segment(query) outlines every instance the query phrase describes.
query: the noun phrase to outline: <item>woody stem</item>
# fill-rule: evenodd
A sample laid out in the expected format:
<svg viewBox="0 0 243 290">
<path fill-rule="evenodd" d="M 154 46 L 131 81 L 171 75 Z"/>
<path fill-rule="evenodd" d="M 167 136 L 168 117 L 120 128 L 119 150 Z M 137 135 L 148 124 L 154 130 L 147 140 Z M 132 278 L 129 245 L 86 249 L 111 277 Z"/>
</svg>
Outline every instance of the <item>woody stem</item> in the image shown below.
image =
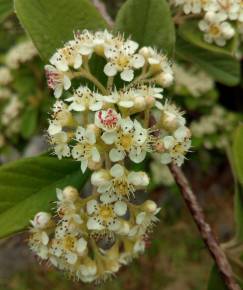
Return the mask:
<svg viewBox="0 0 243 290">
<path fill-rule="evenodd" d="M 220 273 L 225 284 L 229 290 L 240 290 L 240 289 L 234 278 L 232 270 L 230 265 L 223 251 L 216 240 L 209 224 L 205 221 L 205 217 L 193 191 L 192 190 L 187 179 L 179 167 L 174 164 L 170 164 L 170 169 L 180 190 L 186 204 L 197 226 L 201 236 L 215 262 L 216 265 Z"/>
</svg>

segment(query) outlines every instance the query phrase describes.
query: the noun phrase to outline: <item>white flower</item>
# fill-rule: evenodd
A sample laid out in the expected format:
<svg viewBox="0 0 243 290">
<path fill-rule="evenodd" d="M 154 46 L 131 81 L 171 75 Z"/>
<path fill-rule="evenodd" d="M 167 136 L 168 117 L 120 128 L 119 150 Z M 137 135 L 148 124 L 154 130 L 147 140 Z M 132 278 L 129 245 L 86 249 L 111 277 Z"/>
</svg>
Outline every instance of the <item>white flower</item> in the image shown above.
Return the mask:
<svg viewBox="0 0 243 290">
<path fill-rule="evenodd" d="M 73 67 L 75 69 L 79 69 L 82 64 L 82 57 L 77 48 L 76 45 L 71 44 L 67 44 L 66 46 L 58 50 L 50 59 L 50 63 L 56 67 L 59 71 L 66 72 L 69 70 L 69 66 Z"/>
<path fill-rule="evenodd" d="M 67 102 L 71 102 L 70 107 L 69 105 L 69 110 L 80 111 L 90 110 L 91 111 L 96 111 L 101 109 L 103 104 L 101 100 L 101 95 L 97 93 L 91 91 L 88 87 L 80 86 L 75 92 L 73 96 L 69 98 L 66 99 Z"/>
<path fill-rule="evenodd" d="M 69 139 L 67 133 L 65 132 L 60 132 L 51 136 L 50 137 L 50 144 L 53 146 L 54 152 L 58 157 L 60 159 L 63 157 L 70 157 L 70 149 L 67 143 L 68 143 Z"/>
<path fill-rule="evenodd" d="M 91 183 L 95 186 L 97 186 L 97 191 L 102 194 L 106 195 L 100 198 L 103 202 L 105 197 L 107 200 L 112 199 L 114 194 L 120 196 L 125 196 L 130 197 L 130 195 L 134 195 L 135 190 L 137 189 L 146 187 L 149 183 L 149 178 L 145 172 L 136 172 L 132 171 L 130 172 L 123 166 L 119 164 L 114 164 L 109 171 L 105 170 L 101 170 L 93 173 L 91 177 Z"/>
<path fill-rule="evenodd" d="M 235 32 L 233 28 L 230 23 L 224 21 L 225 19 L 224 15 L 215 13 L 213 12 L 210 12 L 206 13 L 205 18 L 199 22 L 199 26 L 200 30 L 204 32 L 204 40 L 209 43 L 213 43 L 214 42 L 219 46 L 223 46 L 225 45 L 227 40 L 231 39 L 234 36 Z"/>
<path fill-rule="evenodd" d="M 51 215 L 48 213 L 44 212 L 40 212 L 36 214 L 33 221 L 31 221 L 32 226 L 39 229 L 43 229 L 47 227 L 50 222 L 51 219 Z"/>
<path fill-rule="evenodd" d="M 9 84 L 13 79 L 12 74 L 11 76 L 11 71 L 6 67 L 0 67 L 0 85 L 4 86 Z"/>
<path fill-rule="evenodd" d="M 90 230 L 98 231 L 105 230 L 114 231 L 118 231 L 121 225 L 120 222 L 119 217 L 120 217 L 126 214 L 127 209 L 127 205 L 125 202 L 121 201 L 117 201 L 113 204 L 109 203 L 108 204 L 104 203 L 98 203 L 96 199 L 95 201 L 94 199 L 87 202 L 87 212 L 90 217 L 88 219 L 87 224 L 87 228 Z"/>
<path fill-rule="evenodd" d="M 96 112 L 95 117 L 95 125 L 103 130 L 108 132 L 116 130 L 117 127 L 121 118 L 120 114 L 118 113 L 114 110 L 110 108 L 109 109 Z"/>
<path fill-rule="evenodd" d="M 52 89 L 54 90 L 54 96 L 59 99 L 62 94 L 63 90 L 64 87 L 64 90 L 68 90 L 71 86 L 71 82 L 69 77 L 67 73 L 62 72 L 58 70 L 53 66 L 49 65 L 47 65 L 46 64 L 45 69 L 47 80 L 48 86 Z"/>
<path fill-rule="evenodd" d="M 87 248 L 87 242 L 83 237 L 79 237 L 73 234 L 67 234 L 60 239 L 54 238 L 52 241 L 50 249 L 50 254 L 51 254 L 58 257 L 58 258 L 62 257 L 63 258 L 67 261 L 67 263 L 72 265 L 76 263 L 78 260 L 79 256 L 83 256 L 84 255 Z"/>
<path fill-rule="evenodd" d="M 163 139 L 164 147 L 166 150 L 166 152 L 161 154 L 161 160 L 162 164 L 167 164 L 173 161 L 179 166 L 181 166 L 184 161 L 185 157 L 185 155 L 191 146 L 191 141 L 188 135 L 189 131 L 186 127 L 180 127 L 174 132 L 174 136 L 165 136 Z"/>
<path fill-rule="evenodd" d="M 198 70 L 194 67 L 190 68 L 185 68 L 182 66 L 174 63 L 173 68 L 175 76 L 175 90 L 178 94 L 185 89 L 194 97 L 198 97 L 204 94 L 205 94 L 214 88 L 214 82 L 212 78 L 203 71 Z"/>
<path fill-rule="evenodd" d="M 112 148 L 109 153 L 109 156 L 112 162 L 116 162 L 125 158 L 127 153 L 129 157 L 134 163 L 139 163 L 143 161 L 146 155 L 146 152 L 152 151 L 152 147 L 155 138 L 150 134 L 150 129 L 146 129 L 142 127 L 140 123 L 136 119 L 134 122 L 129 118 L 120 120 L 120 128 L 116 131 L 103 133 L 101 139 L 107 144 L 114 144 L 116 148 Z"/>
<path fill-rule="evenodd" d="M 84 173 L 88 166 L 88 162 L 92 160 L 94 162 L 99 162 L 100 160 L 100 154 L 98 150 L 95 145 L 96 141 L 96 137 L 94 132 L 89 128 L 86 129 L 82 127 L 78 127 L 76 131 L 76 140 L 78 143 L 73 147 L 72 151 L 72 155 L 75 160 L 81 161 L 81 169 Z"/>
<path fill-rule="evenodd" d="M 26 41 L 18 44 L 11 49 L 6 56 L 6 57 L 5 61 L 7 66 L 12 69 L 18 69 L 20 65 L 29 61 L 39 54 L 31 41 Z"/>
<path fill-rule="evenodd" d="M 132 81 L 134 77 L 134 69 L 138 69 L 144 66 L 144 57 L 140 54 L 135 54 L 136 49 L 138 48 L 138 44 L 134 41 L 128 40 L 124 42 L 119 39 L 115 39 L 106 45 L 104 53 L 108 61 L 104 68 L 104 73 L 110 77 L 115 76 L 119 71 L 122 80 L 127 81 Z"/>
<path fill-rule="evenodd" d="M 150 66 L 152 71 L 156 76 L 156 83 L 164 87 L 166 87 L 172 84 L 173 80 L 173 73 L 171 65 L 168 60 L 166 56 L 158 52 L 154 49 L 150 47 L 144 47 L 138 52 L 144 56 L 147 62 Z"/>
<path fill-rule="evenodd" d="M 156 222 L 160 221 L 159 220 L 156 216 L 159 212 L 161 209 L 156 206 L 153 211 L 139 211 L 136 216 L 136 224 L 131 230 L 129 234 L 131 237 L 136 236 L 147 236 L 145 235 L 149 232 Z"/>
<path fill-rule="evenodd" d="M 95 44 L 95 39 L 94 35 L 87 30 L 82 30 L 84 31 L 80 32 L 79 31 L 74 34 L 74 41 L 70 41 L 69 43 L 73 46 L 75 46 L 77 51 L 83 56 L 90 56 L 93 52 Z"/>
<path fill-rule="evenodd" d="M 23 106 L 23 104 L 16 95 L 13 95 L 12 97 L 6 106 L 5 106 L 3 111 L 1 115 L 1 120 L 3 125 L 7 125 L 10 126 L 10 123 L 16 118 L 17 118 Z"/>
</svg>

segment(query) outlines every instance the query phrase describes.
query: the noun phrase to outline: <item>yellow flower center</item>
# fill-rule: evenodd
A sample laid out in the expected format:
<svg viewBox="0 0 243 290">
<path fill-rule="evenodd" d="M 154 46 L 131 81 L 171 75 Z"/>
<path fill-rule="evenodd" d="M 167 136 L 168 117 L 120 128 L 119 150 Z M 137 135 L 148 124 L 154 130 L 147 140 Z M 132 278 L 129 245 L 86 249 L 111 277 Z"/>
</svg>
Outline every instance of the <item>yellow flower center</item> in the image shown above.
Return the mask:
<svg viewBox="0 0 243 290">
<path fill-rule="evenodd" d="M 212 25 L 210 28 L 210 34 L 214 35 L 215 36 L 219 36 L 220 35 L 220 31 L 219 26 L 215 24 L 216 25 Z"/>
<path fill-rule="evenodd" d="M 63 247 L 67 250 L 72 250 L 74 248 L 75 242 L 75 238 L 70 236 L 65 236 L 67 237 L 64 237 L 63 243 Z"/>
<path fill-rule="evenodd" d="M 120 139 L 120 143 L 123 148 L 128 151 L 131 147 L 133 142 L 133 137 L 129 134 L 125 135 L 122 135 Z"/>
<path fill-rule="evenodd" d="M 113 210 L 111 206 L 106 204 L 102 205 L 100 205 L 99 212 L 99 214 L 103 220 L 107 220 L 112 217 L 114 216 Z"/>
<path fill-rule="evenodd" d="M 117 62 L 118 63 L 116 63 L 119 68 L 122 69 L 127 68 L 129 65 L 130 61 L 129 56 L 123 55 L 122 55 L 118 57 Z"/>
</svg>

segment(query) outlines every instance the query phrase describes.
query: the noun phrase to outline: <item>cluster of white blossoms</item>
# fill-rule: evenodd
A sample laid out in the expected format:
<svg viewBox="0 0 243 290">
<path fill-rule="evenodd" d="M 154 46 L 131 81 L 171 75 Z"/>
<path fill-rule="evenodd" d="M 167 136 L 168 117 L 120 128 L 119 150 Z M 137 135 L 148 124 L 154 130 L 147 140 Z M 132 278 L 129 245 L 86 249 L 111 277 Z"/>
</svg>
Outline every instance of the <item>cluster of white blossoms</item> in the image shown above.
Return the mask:
<svg viewBox="0 0 243 290">
<path fill-rule="evenodd" d="M 214 89 L 214 82 L 212 78 L 203 71 L 198 70 L 197 68 L 192 66 L 192 67 L 189 66 L 188 68 L 178 64 L 174 64 L 173 67 L 174 74 L 175 78 L 174 85 L 174 91 L 179 94 L 184 91 L 186 90 L 187 93 L 196 98 L 197 98 L 205 94 Z"/>
<path fill-rule="evenodd" d="M 24 104 L 19 95 L 15 90 L 14 83 L 19 75 L 17 69 L 22 65 L 37 56 L 37 52 L 32 42 L 28 41 L 24 41 L 11 48 L 7 54 L 3 56 L 3 63 L 0 67 L 0 107 L 1 112 L 0 121 L 1 138 L 0 147 L 1 149 L 5 144 L 5 137 L 12 139 L 15 134 L 19 133 L 21 125 L 21 113 L 23 112 Z"/>
<path fill-rule="evenodd" d="M 224 149 L 228 146 L 231 139 L 231 135 L 240 119 L 235 113 L 227 111 L 227 110 L 220 106 L 215 106 L 212 110 L 209 115 L 204 115 L 197 121 L 193 121 L 190 126 L 194 137 L 201 139 L 204 146 L 208 149 L 218 148 L 219 149 Z"/>
<path fill-rule="evenodd" d="M 93 171 L 91 177 L 92 193 L 86 198 L 80 197 L 76 189 L 68 187 L 62 191 L 58 190 L 58 201 L 57 205 L 58 221 L 51 217 L 44 219 L 49 215 L 40 213 L 35 216 L 30 242 L 31 247 L 38 256 L 49 261 L 58 268 L 85 282 L 104 279 L 111 274 L 117 272 L 121 265 L 129 263 L 133 258 L 144 251 L 146 241 L 153 225 L 157 221 L 156 214 L 160 211 L 152 200 L 137 202 L 141 190 L 145 190 L 149 183 L 149 177 L 146 172 L 130 170 L 132 163 L 143 163 L 148 153 L 157 152 L 161 163 L 167 164 L 174 162 L 181 166 L 190 147 L 190 131 L 186 126 L 185 118 L 176 106 L 166 101 L 162 102 L 163 96 L 163 88 L 169 86 L 173 80 L 172 68 L 166 56 L 149 47 L 139 48 L 137 43 L 120 35 L 113 35 L 107 31 L 92 33 L 86 30 L 74 34 L 74 40 L 69 41 L 50 58 L 50 65 L 45 66 L 49 87 L 54 90 L 54 94 L 57 99 L 53 107 L 48 129 L 48 138 L 57 158 L 70 157 L 81 163 L 82 173 L 88 169 Z M 103 64 L 98 70 L 103 73 L 100 79 L 92 72 L 92 60 L 103 59 Z M 40 227 L 38 223 L 39 219 L 45 221 Z"/>
<path fill-rule="evenodd" d="M 199 28 L 204 34 L 204 40 L 209 43 L 214 43 L 219 46 L 225 46 L 228 40 L 232 39 L 237 33 L 238 29 L 237 27 L 243 22 L 243 4 L 242 0 L 173 0 L 172 2 L 174 5 L 182 7 L 183 11 L 186 15 L 192 14 L 200 18 L 204 17 L 199 22 Z"/>
<path fill-rule="evenodd" d="M 23 41 L 11 48 L 9 52 L 7 54 L 5 60 L 6 65 L 11 69 L 17 69 L 21 66 L 20 65 L 25 63 L 31 60 L 38 55 L 38 53 L 35 47 L 31 41 Z"/>
</svg>

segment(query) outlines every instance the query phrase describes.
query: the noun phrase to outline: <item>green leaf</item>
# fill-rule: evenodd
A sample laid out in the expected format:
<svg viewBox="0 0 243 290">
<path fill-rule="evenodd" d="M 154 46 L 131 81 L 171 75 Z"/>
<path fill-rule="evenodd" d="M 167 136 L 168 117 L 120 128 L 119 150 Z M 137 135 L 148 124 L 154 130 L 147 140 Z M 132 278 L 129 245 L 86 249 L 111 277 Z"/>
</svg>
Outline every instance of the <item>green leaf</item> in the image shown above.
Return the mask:
<svg viewBox="0 0 243 290">
<path fill-rule="evenodd" d="M 4 21 L 6 17 L 10 15 L 13 11 L 13 0 L 0 0 L 0 23 Z"/>
<path fill-rule="evenodd" d="M 191 62 L 197 65 L 204 70 L 210 75 L 217 81 L 229 86 L 233 86 L 237 85 L 240 81 L 240 75 L 241 77 L 240 68 L 240 62 L 231 56 L 223 54 L 208 52 L 201 48 L 195 46 L 187 42 L 178 36 L 176 44 L 176 56 L 181 59 Z"/>
<path fill-rule="evenodd" d="M 236 130 L 234 135 L 233 146 L 233 154 L 234 162 L 236 173 L 241 184 L 243 185 L 243 124 L 240 124 Z"/>
<path fill-rule="evenodd" d="M 232 151 L 233 155 L 233 164 L 236 176 L 237 176 L 239 182 L 236 182 L 235 188 L 234 207 L 234 211 L 236 227 L 236 236 L 237 240 L 242 242 L 243 240 L 243 148 L 243 125 L 239 125 L 235 132 L 233 142 L 233 147 Z"/>
<path fill-rule="evenodd" d="M 44 60 L 47 61 L 57 48 L 62 47 L 65 42 L 73 38 L 73 32 L 78 30 L 87 29 L 93 30 L 106 28 L 106 24 L 104 20 L 93 5 L 87 0 L 19 0 L 14 0 L 16 13 L 22 24 L 32 39 Z"/>
<path fill-rule="evenodd" d="M 34 107 L 28 107 L 23 114 L 22 118 L 21 129 L 21 133 L 24 138 L 27 139 L 34 133 L 37 126 L 38 114 L 38 108 Z"/>
<path fill-rule="evenodd" d="M 53 207 L 53 203 L 56 199 L 56 188 L 62 188 L 68 185 L 71 185 L 80 188 L 85 184 L 89 175 L 89 171 L 83 175 L 80 169 L 80 163 L 68 160 L 58 160 L 57 158 L 46 156 L 41 156 L 39 157 L 27 158 L 4 165 L 0 168 L 0 238 L 2 238 L 21 231 L 27 228 L 29 224 L 29 220 L 39 211 L 48 211 Z"/>
<path fill-rule="evenodd" d="M 216 266 L 214 265 L 212 268 L 210 275 L 209 282 L 208 281 L 208 286 L 207 290 L 226 290 L 228 289 L 224 283 L 218 270 Z"/>
<path fill-rule="evenodd" d="M 203 38 L 203 32 L 200 31 L 198 27 L 198 20 L 187 20 L 189 21 L 185 21 L 182 25 L 181 24 L 178 30 L 179 35 L 186 41 L 187 41 L 194 45 L 212 52 L 217 53 L 228 55 L 234 55 L 236 49 L 235 44 L 237 36 L 228 42 L 226 46 L 224 47 L 220 47 L 216 45 L 205 42 Z"/>
<path fill-rule="evenodd" d="M 162 50 L 167 53 L 171 56 L 173 54 L 175 41 L 175 31 L 168 3 L 166 0 L 127 0 L 118 13 L 115 26 L 115 29 L 119 31 L 124 32 L 127 36 L 131 35 L 133 39 L 143 46 L 149 45 L 150 46 L 154 46 Z"/>
</svg>

